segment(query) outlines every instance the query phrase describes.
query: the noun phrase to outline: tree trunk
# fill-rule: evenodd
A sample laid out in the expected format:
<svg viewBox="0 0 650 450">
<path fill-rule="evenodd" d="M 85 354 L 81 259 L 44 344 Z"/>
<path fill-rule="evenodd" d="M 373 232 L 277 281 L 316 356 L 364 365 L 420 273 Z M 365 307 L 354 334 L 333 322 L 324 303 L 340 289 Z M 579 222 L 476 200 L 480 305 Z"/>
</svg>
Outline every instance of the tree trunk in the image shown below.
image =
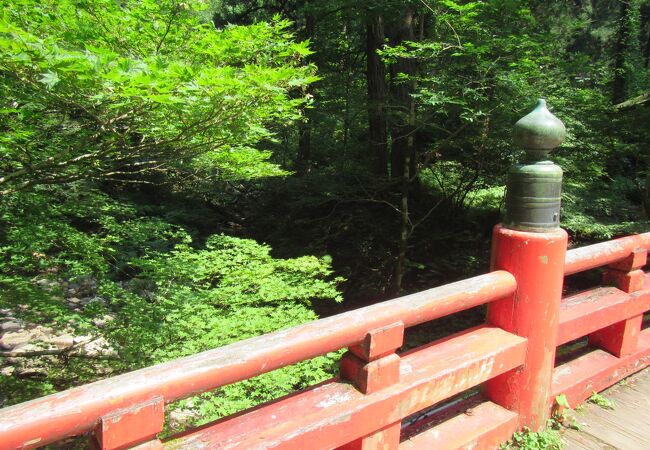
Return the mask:
<svg viewBox="0 0 650 450">
<path fill-rule="evenodd" d="M 650 219 L 650 168 L 646 168 L 645 183 L 645 195 L 643 198 L 643 210 L 646 219 Z"/>
<path fill-rule="evenodd" d="M 298 149 L 296 165 L 297 173 L 303 175 L 309 172 L 311 168 L 311 140 L 312 120 L 309 108 L 303 111 L 304 117 L 304 121 L 299 123 L 298 130 Z M 309 39 L 313 40 L 315 32 L 315 18 L 313 14 L 309 12 L 305 14 L 305 39 Z M 314 89 L 311 83 L 307 88 L 307 93 L 313 95 Z"/>
<path fill-rule="evenodd" d="M 348 150 L 351 125 L 351 114 L 350 110 L 351 100 L 352 74 L 353 67 L 352 60 L 351 49 L 348 48 L 345 53 L 345 64 L 344 68 L 345 72 L 345 86 L 344 91 L 345 95 L 344 102 L 343 131 L 343 156 L 347 155 Z M 349 32 L 349 23 L 347 20 L 342 30 L 347 42 L 351 39 Z"/>
<path fill-rule="evenodd" d="M 614 104 L 618 104 L 625 100 L 625 72 L 624 68 L 625 60 L 626 41 L 628 32 L 627 22 L 626 18 L 629 5 L 626 1 L 621 1 L 620 6 L 619 23 L 618 32 L 615 50 L 614 73 L 612 92 L 612 100 Z"/>
<path fill-rule="evenodd" d="M 391 289 L 392 295 L 398 295 L 402 288 L 403 278 L 406 271 L 406 267 L 408 247 L 410 231 L 409 228 L 410 219 L 409 214 L 410 168 L 408 153 L 402 170 L 404 170 L 401 183 L 400 196 L 400 233 L 398 243 L 398 251 L 393 282 Z"/>
<path fill-rule="evenodd" d="M 298 129 L 298 150 L 296 166 L 297 172 L 300 175 L 304 175 L 310 172 L 311 166 L 311 124 L 309 118 L 305 116 L 305 121 L 300 123 Z"/>
<path fill-rule="evenodd" d="M 411 233 L 410 226 L 410 214 L 409 203 L 411 192 L 412 178 L 415 173 L 415 132 L 416 114 L 415 103 L 411 94 L 415 91 L 415 83 L 412 79 L 416 71 L 416 66 L 414 60 L 407 58 L 399 58 L 396 64 L 391 67 L 391 106 L 395 113 L 391 115 L 391 177 L 400 180 L 400 226 L 398 242 L 398 251 L 392 288 L 392 292 L 396 295 L 401 291 L 407 263 L 409 238 Z M 405 41 L 415 41 L 414 27 L 415 23 L 412 9 L 407 8 L 402 18 L 397 24 L 393 40 L 393 45 L 398 45 Z M 407 79 L 401 79 L 404 75 Z"/>
<path fill-rule="evenodd" d="M 372 160 L 373 172 L 380 177 L 386 177 L 388 173 L 388 154 L 387 129 L 385 112 L 386 88 L 386 74 L 385 65 L 377 53 L 383 44 L 385 39 L 383 21 L 381 14 L 368 11 L 366 22 L 367 93 L 368 93 L 367 105 L 368 111 L 368 138 L 369 152 Z"/>
<path fill-rule="evenodd" d="M 640 2 L 637 0 L 622 0 L 620 3 L 619 24 L 616 45 L 615 55 L 612 99 L 614 104 L 618 104 L 622 102 L 630 96 L 638 94 L 639 72 L 643 65 L 643 58 L 640 39 L 641 35 L 640 25 L 641 17 Z"/>
<path fill-rule="evenodd" d="M 393 113 L 391 115 L 391 178 L 399 179 L 403 176 L 406 159 L 413 147 L 409 148 L 409 137 L 414 131 L 411 121 L 413 102 L 411 95 L 413 91 L 413 81 L 409 79 L 415 74 L 415 64 L 413 60 L 408 58 L 398 58 L 397 62 L 391 66 L 391 83 L 390 88 Z M 406 41 L 411 41 L 415 40 L 414 31 L 414 22 L 413 11 L 407 7 L 403 16 L 396 25 L 392 40 L 394 45 L 398 45 Z M 408 79 L 399 79 L 405 76 Z"/>
<path fill-rule="evenodd" d="M 641 38 L 643 42 L 642 51 L 643 65 L 646 69 L 650 67 L 650 5 L 647 4 L 642 6 L 641 11 L 641 27 L 642 36 Z"/>
<path fill-rule="evenodd" d="M 650 68 L 650 30 L 647 34 L 643 51 L 644 65 L 646 69 Z"/>
</svg>

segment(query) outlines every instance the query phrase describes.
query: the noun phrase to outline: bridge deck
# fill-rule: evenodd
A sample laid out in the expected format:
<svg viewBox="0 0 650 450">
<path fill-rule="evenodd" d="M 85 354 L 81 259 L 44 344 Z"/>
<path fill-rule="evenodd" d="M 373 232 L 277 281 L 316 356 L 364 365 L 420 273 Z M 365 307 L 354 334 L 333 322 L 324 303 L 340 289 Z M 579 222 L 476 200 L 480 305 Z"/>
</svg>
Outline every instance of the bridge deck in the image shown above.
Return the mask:
<svg viewBox="0 0 650 450">
<path fill-rule="evenodd" d="M 650 449 L 650 367 L 603 392 L 602 395 L 611 400 L 615 404 L 612 410 L 606 409 L 594 404 L 588 403 L 574 415 L 582 427 L 580 431 L 568 430 L 563 436 L 566 450 L 598 450 L 602 449 L 615 450 L 641 450 Z"/>
</svg>

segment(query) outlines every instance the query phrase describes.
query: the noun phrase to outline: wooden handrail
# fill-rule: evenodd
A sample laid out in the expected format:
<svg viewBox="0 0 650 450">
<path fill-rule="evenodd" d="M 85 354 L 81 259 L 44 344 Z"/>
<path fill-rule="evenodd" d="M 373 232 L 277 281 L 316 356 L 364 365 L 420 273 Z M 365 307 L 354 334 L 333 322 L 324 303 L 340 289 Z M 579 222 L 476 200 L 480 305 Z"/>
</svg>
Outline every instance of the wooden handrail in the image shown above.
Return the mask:
<svg viewBox="0 0 650 450">
<path fill-rule="evenodd" d="M 369 330 L 388 325 L 399 320 L 407 327 L 422 323 L 502 298 L 513 293 L 517 284 L 510 272 L 496 271 L 491 273 L 409 295 L 273 333 L 237 342 L 230 345 L 128 373 L 37 399 L 0 410 L 0 448 L 33 448 L 87 432 L 97 425 L 99 418 L 111 411 L 147 401 L 159 395 L 167 403 L 208 391 L 304 360 L 359 343 Z"/>
<path fill-rule="evenodd" d="M 231 450 L 248 450 L 257 448 L 261 434 L 265 440 L 285 449 L 323 450 L 335 448 L 392 424 L 426 407 L 520 366 L 526 353 L 526 340 L 495 327 L 480 326 L 414 350 L 402 356 L 402 365 L 408 368 L 397 383 L 375 392 L 365 395 L 348 384 L 333 381 L 288 397 L 280 401 L 198 429 L 165 443 L 165 448 L 171 450 L 206 448 L 227 448 Z M 323 403 L 330 404 L 331 408 L 323 408 Z"/>
<path fill-rule="evenodd" d="M 491 402 L 483 403 L 480 410 L 499 412 L 493 419 L 482 417 L 476 422 L 486 430 L 479 433 L 486 449 L 505 439 L 518 426 L 535 425 L 546 416 L 545 405 L 551 396 L 566 392 L 571 402 L 584 400 L 584 379 L 602 388 L 624 374 L 643 367 L 650 352 L 650 332 L 646 330 L 637 338 L 643 313 L 650 307 L 650 277 L 642 272 L 650 242 L 650 232 L 566 251 L 566 232 L 533 234 L 496 227 L 493 266 L 502 270 L 369 306 L 82 386 L 0 410 L 0 448 L 33 448 L 92 431 L 104 449 L 118 449 L 149 441 L 153 449 L 168 445 L 192 449 L 193 439 L 215 443 L 229 435 L 242 448 L 249 448 L 261 432 L 288 448 L 307 439 L 323 439 L 315 449 L 368 438 L 368 431 L 391 440 L 393 449 L 399 439 L 400 421 L 405 415 L 487 380 L 484 393 Z M 211 390 L 345 347 L 352 349 L 344 358 L 347 372 L 323 385 L 228 418 L 165 445 L 155 438 L 163 424 L 164 404 Z M 403 329 L 487 303 L 489 303 L 487 325 L 456 338 L 444 339 L 399 356 L 393 352 L 402 344 Z M 568 275 L 606 265 L 605 283 L 614 283 L 617 287 L 595 288 L 560 301 L 563 275 Z M 559 370 L 553 368 L 552 348 L 586 334 L 602 349 Z M 277 422 L 274 413 L 284 408 L 293 415 L 296 423 Z M 327 410 L 330 400 L 323 397 L 325 388 L 339 394 L 335 409 Z M 569 369 L 581 375 L 576 382 L 566 376 Z M 540 391 L 552 377 L 552 393 Z M 254 418 L 256 425 L 244 434 L 237 431 L 247 427 Z M 422 441 L 435 442 L 436 433 L 428 433 Z M 382 383 L 371 386 L 361 384 L 374 378 Z M 331 424 L 316 433 L 314 426 L 323 423 Z M 449 421 L 446 433 L 452 433 L 456 425 Z M 340 425 L 347 417 L 356 417 L 347 425 Z M 311 413 L 300 410 L 313 402 Z M 398 406 L 400 411 L 385 419 Z"/>
<path fill-rule="evenodd" d="M 574 249 L 568 250 L 565 263 L 565 275 L 569 275 L 588 270 L 608 265 L 623 259 L 629 255 L 633 250 L 640 249 L 650 250 L 650 233 L 644 233 L 642 234 L 629 236 L 595 244 Z"/>
</svg>

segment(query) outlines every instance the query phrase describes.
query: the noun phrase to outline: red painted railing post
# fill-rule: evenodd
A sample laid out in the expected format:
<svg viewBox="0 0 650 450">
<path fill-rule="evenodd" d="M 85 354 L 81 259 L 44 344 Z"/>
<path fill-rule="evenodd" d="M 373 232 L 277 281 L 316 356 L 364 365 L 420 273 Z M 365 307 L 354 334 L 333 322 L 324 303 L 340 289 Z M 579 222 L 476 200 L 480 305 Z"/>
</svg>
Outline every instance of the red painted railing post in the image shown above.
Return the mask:
<svg viewBox="0 0 650 450">
<path fill-rule="evenodd" d="M 643 313 L 636 316 L 614 324 L 589 335 L 589 344 L 607 351 L 620 358 L 635 352 L 637 348 L 639 334 L 641 330 L 643 319 Z M 626 259 L 617 263 L 610 265 L 603 275 L 603 282 L 607 284 L 613 284 L 620 289 L 629 293 L 643 289 L 645 275 L 641 268 L 647 264 L 647 252 L 644 248 L 633 251 Z"/>
<path fill-rule="evenodd" d="M 492 401 L 519 414 L 519 426 L 536 430 L 546 425 L 555 359 L 568 234 L 559 227 L 559 220 L 562 174 L 561 168 L 547 159 L 550 151 L 562 143 L 565 133 L 564 125 L 547 110 L 544 100 L 540 100 L 535 110 L 516 123 L 514 133 L 515 143 L 524 148 L 526 155 L 524 162 L 513 166 L 509 173 L 504 225 L 494 227 L 491 270 L 506 270 L 514 276 L 517 282 L 516 292 L 507 298 L 491 303 L 488 307 L 488 323 L 528 339 L 524 366 L 487 381 L 484 392 Z"/>
<path fill-rule="evenodd" d="M 342 357 L 340 370 L 342 379 L 351 381 L 363 394 L 371 394 L 399 382 L 400 376 L 400 357 L 394 352 L 403 345 L 404 325 L 401 321 L 387 326 L 370 331 L 361 344 L 350 347 L 348 352 Z M 398 450 L 400 440 L 401 422 L 396 422 L 387 426 L 380 430 L 342 446 L 338 450 Z"/>
<path fill-rule="evenodd" d="M 491 303 L 488 307 L 488 322 L 503 329 L 528 339 L 526 359 L 523 366 L 486 382 L 485 393 L 492 401 L 519 414 L 519 425 L 536 430 L 545 425 L 549 414 L 548 405 L 555 359 L 560 304 L 563 284 L 564 263 L 567 244 L 567 233 L 562 229 L 544 233 L 521 232 L 496 226 L 493 234 L 492 269 L 505 269 L 514 275 L 518 286 L 516 292 L 508 298 Z"/>
</svg>

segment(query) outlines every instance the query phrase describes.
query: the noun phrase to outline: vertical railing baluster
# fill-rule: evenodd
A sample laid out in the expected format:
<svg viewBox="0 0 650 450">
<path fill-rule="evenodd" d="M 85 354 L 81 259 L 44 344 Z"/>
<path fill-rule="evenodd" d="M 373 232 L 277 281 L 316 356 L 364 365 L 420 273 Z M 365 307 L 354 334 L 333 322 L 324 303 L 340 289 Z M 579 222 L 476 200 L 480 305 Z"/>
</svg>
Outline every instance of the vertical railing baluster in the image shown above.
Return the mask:
<svg viewBox="0 0 650 450">
<path fill-rule="evenodd" d="M 162 444 L 156 435 L 162 431 L 164 423 L 164 402 L 162 397 L 156 397 L 148 401 L 136 404 L 128 408 L 117 410 L 101 417 L 93 433 L 92 442 L 97 449 L 104 450 L 120 450 L 128 448 L 143 450 L 155 450 L 162 449 Z"/>
<path fill-rule="evenodd" d="M 612 325 L 589 335 L 589 345 L 603 349 L 620 358 L 633 353 L 637 350 L 638 338 L 642 327 L 643 313 Z M 625 260 L 608 266 L 603 275 L 603 283 L 612 284 L 624 291 L 630 293 L 644 289 L 645 273 L 640 269 L 647 264 L 647 252 L 644 248 L 633 251 Z"/>
<path fill-rule="evenodd" d="M 391 325 L 370 331 L 361 344 L 350 347 L 349 351 L 343 356 L 341 363 L 341 378 L 352 382 L 363 394 L 370 394 L 390 386 L 399 382 L 400 374 L 400 357 L 394 352 L 403 345 L 404 325 L 401 321 Z M 395 422 L 373 433 L 342 446 L 338 450 L 395 450 L 399 449 L 401 422 Z"/>
</svg>

